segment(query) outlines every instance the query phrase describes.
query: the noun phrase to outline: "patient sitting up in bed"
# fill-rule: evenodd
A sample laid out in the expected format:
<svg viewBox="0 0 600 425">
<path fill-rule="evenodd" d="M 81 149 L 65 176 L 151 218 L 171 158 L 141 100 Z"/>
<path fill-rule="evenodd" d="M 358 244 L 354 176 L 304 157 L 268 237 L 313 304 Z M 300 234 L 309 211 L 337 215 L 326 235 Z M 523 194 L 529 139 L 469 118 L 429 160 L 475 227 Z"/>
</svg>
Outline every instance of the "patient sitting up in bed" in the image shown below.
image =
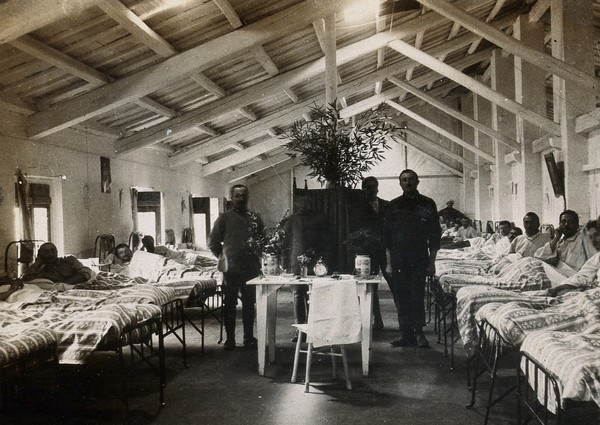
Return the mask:
<svg viewBox="0 0 600 425">
<path fill-rule="evenodd" d="M 579 220 L 578 215 L 575 211 L 569 210 L 564 210 L 559 217 L 559 224 L 555 230 L 555 237 L 549 242 L 535 252 L 534 256 L 556 267 L 560 270 L 567 269 L 564 275 L 571 276 L 580 270 L 584 263 L 592 257 L 597 251 L 593 245 L 589 233 L 579 228 Z"/>
<path fill-rule="evenodd" d="M 36 279 L 47 279 L 55 283 L 75 284 L 84 282 L 90 279 L 93 272 L 73 256 L 58 257 L 57 247 L 52 243 L 48 242 L 40 246 L 36 260 L 25 272 L 22 279 L 24 281 L 28 281 Z"/>
<path fill-rule="evenodd" d="M 550 296 L 556 296 L 568 290 L 578 290 L 587 288 L 597 286 L 600 278 L 600 252 L 598 252 L 589 259 L 585 263 L 577 273 L 563 281 L 560 285 L 547 290 L 547 294 Z M 600 224 L 599 226 L 600 220 L 597 220 L 595 229 L 588 228 L 588 236 L 591 237 L 593 246 L 596 250 L 600 251 Z"/>
</svg>

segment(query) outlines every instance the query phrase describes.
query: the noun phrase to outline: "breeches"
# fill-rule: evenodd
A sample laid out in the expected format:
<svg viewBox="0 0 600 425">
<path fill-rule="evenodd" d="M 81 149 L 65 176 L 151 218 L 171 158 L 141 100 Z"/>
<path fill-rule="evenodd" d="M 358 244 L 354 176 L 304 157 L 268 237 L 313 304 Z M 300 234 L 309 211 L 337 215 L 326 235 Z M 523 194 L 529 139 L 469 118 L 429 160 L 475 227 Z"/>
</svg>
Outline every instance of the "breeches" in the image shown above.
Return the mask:
<svg viewBox="0 0 600 425">
<path fill-rule="evenodd" d="M 394 265 L 392 275 L 394 289 L 393 293 L 398 312 L 398 322 L 401 330 L 406 331 L 421 332 L 425 323 L 425 309 L 424 304 L 427 260 L 421 259 L 403 261 L 398 265 Z"/>
<path fill-rule="evenodd" d="M 224 298 L 223 302 L 224 314 L 224 324 L 228 338 L 234 338 L 236 321 L 236 309 L 238 302 L 238 295 L 241 294 L 242 308 L 242 318 L 244 334 L 244 340 L 253 336 L 254 318 L 255 314 L 256 288 L 245 283 L 251 278 L 249 276 L 235 273 L 225 273 L 224 278 L 225 282 L 223 290 Z"/>
</svg>

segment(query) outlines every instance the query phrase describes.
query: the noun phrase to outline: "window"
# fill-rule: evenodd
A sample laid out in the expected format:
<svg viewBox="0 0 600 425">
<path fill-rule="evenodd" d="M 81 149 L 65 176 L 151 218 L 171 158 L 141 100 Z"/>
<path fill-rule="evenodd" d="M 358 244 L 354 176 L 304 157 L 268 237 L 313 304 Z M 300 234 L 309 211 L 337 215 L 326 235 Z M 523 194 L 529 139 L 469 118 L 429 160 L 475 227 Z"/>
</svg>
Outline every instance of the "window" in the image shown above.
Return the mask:
<svg viewBox="0 0 600 425">
<path fill-rule="evenodd" d="M 27 201 L 29 207 L 32 215 L 33 233 L 32 238 L 37 240 L 50 241 L 52 236 L 51 233 L 51 214 L 50 210 L 52 202 L 50 194 L 50 185 L 46 184 L 32 183 L 29 186 L 29 195 Z"/>
<path fill-rule="evenodd" d="M 157 243 L 162 243 L 162 221 L 161 216 L 162 196 L 160 192 L 149 191 L 145 192 L 140 191 L 137 195 L 137 231 L 141 232 L 145 235 L 151 235 Z"/>
<path fill-rule="evenodd" d="M 199 197 L 192 197 L 192 209 L 193 213 L 192 218 L 192 224 L 194 231 L 194 244 L 205 247 L 207 246 L 208 238 L 215 222 L 219 214 L 219 198 Z"/>
</svg>

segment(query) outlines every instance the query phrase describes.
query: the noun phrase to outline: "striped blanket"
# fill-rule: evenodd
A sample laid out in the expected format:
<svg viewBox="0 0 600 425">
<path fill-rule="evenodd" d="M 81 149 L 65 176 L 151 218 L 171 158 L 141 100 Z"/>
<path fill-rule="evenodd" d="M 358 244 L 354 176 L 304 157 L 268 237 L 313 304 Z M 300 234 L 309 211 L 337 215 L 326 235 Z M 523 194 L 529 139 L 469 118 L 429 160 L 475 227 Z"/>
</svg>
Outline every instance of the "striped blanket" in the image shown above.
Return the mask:
<svg viewBox="0 0 600 425">
<path fill-rule="evenodd" d="M 210 292 L 214 294 L 218 284 L 217 280 L 212 277 L 208 277 L 201 271 L 189 272 L 184 274 L 184 278 L 178 277 L 174 277 L 167 279 L 161 279 L 157 282 L 153 282 L 141 277 L 131 277 L 120 274 L 108 272 L 100 272 L 96 278 L 84 283 L 75 286 L 76 289 L 81 291 L 86 290 L 89 292 L 94 291 L 103 291 L 97 296 L 102 297 L 102 292 L 107 291 L 117 291 L 120 297 L 130 299 L 128 302 L 134 302 L 136 296 L 140 296 L 140 299 L 152 299 L 154 304 L 161 305 L 168 301 L 178 298 L 191 304 L 204 297 Z M 152 294 L 150 288 L 154 288 L 157 292 L 160 288 L 168 290 L 169 298 L 160 302 L 155 298 L 162 296 L 159 294 Z"/>
<path fill-rule="evenodd" d="M 490 286 L 467 286 L 458 290 L 457 295 L 457 302 L 456 309 L 459 332 L 464 345 L 467 351 L 478 346 L 478 332 L 477 319 L 476 315 L 480 308 L 489 303 L 508 303 L 512 301 L 519 301 L 528 300 L 534 302 L 545 302 L 546 296 L 537 296 L 532 293 L 524 294 L 498 289 Z"/>
<path fill-rule="evenodd" d="M 503 338 L 512 345 L 519 346 L 530 332 L 540 330 L 578 332 L 600 325 L 600 287 L 583 292 L 572 292 L 563 296 L 542 301 L 538 300 L 527 300 L 515 301 L 504 304 L 493 303 L 484 305 L 478 312 L 479 319 L 487 321 L 495 327 Z"/>
<path fill-rule="evenodd" d="M 584 401 L 593 401 L 600 406 L 600 326 L 595 326 L 582 333 L 572 332 L 544 331 L 537 331 L 530 333 L 524 340 L 520 350 L 529 354 L 557 379 L 561 398 L 561 405 L 565 400 Z M 545 392 L 542 378 L 538 375 L 538 386 L 535 385 L 535 372 L 530 370 L 529 377 L 531 388 L 537 388 L 538 399 L 543 403 Z M 558 411 L 554 394 L 548 394 L 549 410 L 553 412 Z M 523 362 L 520 367 L 524 371 L 525 363 Z"/>
<path fill-rule="evenodd" d="M 483 275 L 450 274 L 440 277 L 440 283 L 448 290 L 456 291 L 460 288 L 471 285 L 487 285 L 506 290 L 533 291 L 549 288 L 552 285 L 545 271 L 543 263 L 541 260 L 530 257 L 523 257 L 515 261 L 506 263 L 497 274 L 490 273 Z"/>
<path fill-rule="evenodd" d="M 31 329 L 48 329 L 55 332 L 58 336 L 58 347 L 59 359 L 60 363 L 78 364 L 84 363 L 88 356 L 104 344 L 115 344 L 123 331 L 147 319 L 160 317 L 161 311 L 159 306 L 148 304 L 105 304 L 99 300 L 95 299 L 90 301 L 64 301 L 49 303 L 37 303 L 31 304 L 19 310 L 0 310 L 0 336 L 4 338 L 12 338 Z"/>
</svg>

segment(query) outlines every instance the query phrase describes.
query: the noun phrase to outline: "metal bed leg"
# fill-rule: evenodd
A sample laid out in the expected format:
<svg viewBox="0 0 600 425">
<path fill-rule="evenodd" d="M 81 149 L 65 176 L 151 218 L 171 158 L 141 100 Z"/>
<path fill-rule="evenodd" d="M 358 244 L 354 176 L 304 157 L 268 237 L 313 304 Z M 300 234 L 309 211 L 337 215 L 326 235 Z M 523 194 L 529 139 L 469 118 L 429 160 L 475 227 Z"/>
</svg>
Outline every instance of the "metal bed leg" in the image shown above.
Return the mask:
<svg viewBox="0 0 600 425">
<path fill-rule="evenodd" d="M 165 405 L 164 396 L 164 389 L 166 386 L 165 354 L 164 345 L 164 337 L 162 327 L 159 322 L 157 328 L 159 347 L 158 346 L 159 365 L 159 401 L 161 407 Z M 185 352 L 185 342 L 184 344 L 184 354 Z M 185 362 L 185 353 L 184 355 L 184 364 Z M 183 309 L 182 312 L 183 315 Z"/>
</svg>

